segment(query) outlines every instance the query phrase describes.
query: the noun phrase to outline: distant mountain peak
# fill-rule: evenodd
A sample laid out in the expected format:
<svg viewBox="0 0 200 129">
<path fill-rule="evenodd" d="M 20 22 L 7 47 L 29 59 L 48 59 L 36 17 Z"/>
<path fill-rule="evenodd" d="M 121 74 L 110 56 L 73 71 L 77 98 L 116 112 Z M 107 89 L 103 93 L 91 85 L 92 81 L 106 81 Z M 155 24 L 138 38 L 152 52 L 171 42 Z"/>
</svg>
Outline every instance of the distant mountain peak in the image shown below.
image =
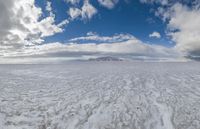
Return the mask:
<svg viewBox="0 0 200 129">
<path fill-rule="evenodd" d="M 89 61 L 124 61 L 122 59 L 115 57 L 109 56 L 105 56 L 105 57 L 91 58 L 90 57 Z"/>
</svg>

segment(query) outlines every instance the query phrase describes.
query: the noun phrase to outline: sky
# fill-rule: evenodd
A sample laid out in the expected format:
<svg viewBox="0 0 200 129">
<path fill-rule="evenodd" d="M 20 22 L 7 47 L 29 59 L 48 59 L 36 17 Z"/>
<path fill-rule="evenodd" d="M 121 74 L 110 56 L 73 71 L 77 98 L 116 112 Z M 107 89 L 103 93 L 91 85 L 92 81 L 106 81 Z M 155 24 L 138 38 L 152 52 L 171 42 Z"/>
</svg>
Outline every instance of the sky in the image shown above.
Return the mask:
<svg viewBox="0 0 200 129">
<path fill-rule="evenodd" d="M 106 56 L 108 55 L 132 59 L 139 58 L 147 59 L 148 58 L 160 59 L 173 58 L 200 58 L 200 1 L 198 0 L 5 0 L 0 0 L 0 62 L 5 61 L 5 59 L 15 59 L 23 57 L 34 58 L 63 58 L 86 59 L 91 57 Z"/>
</svg>

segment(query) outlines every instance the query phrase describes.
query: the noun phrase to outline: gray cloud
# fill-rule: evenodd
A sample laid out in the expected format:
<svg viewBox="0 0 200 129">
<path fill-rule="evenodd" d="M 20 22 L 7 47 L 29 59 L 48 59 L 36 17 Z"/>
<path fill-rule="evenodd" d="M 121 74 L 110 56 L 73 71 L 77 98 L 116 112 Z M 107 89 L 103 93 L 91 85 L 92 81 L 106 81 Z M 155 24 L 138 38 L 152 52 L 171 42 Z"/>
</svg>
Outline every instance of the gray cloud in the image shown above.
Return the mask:
<svg viewBox="0 0 200 129">
<path fill-rule="evenodd" d="M 190 0 L 192 1 L 185 0 L 181 0 L 175 1 L 171 0 L 167 0 L 166 4 L 163 4 L 166 6 L 161 6 L 163 5 L 161 0 L 153 0 L 149 1 L 145 0 L 141 0 L 141 2 L 146 3 L 156 3 L 161 5 L 158 7 L 156 13 L 155 11 L 156 16 L 160 17 L 163 21 L 167 23 L 167 35 L 176 43 L 175 48 L 178 52 L 180 52 L 185 56 L 192 57 L 192 56 L 196 57 L 199 56 L 200 58 L 200 36 L 199 38 L 200 32 L 200 24 L 199 26 L 200 20 L 200 4 L 199 0 Z"/>
<path fill-rule="evenodd" d="M 27 45 L 31 45 L 40 44 L 44 40 L 41 38 L 54 35 L 55 33 L 59 33 L 63 31 L 62 26 L 59 26 L 55 24 L 55 16 L 52 12 L 51 5 L 49 1 L 47 4 L 47 9 L 49 12 L 49 16 L 42 19 L 40 19 L 42 14 L 42 12 L 41 8 L 37 7 L 36 8 L 35 1 L 33 0 L 0 0 L 0 18 L 1 16 L 0 23 L 0 44 L 2 47 L 4 46 L 5 51 L 22 48 Z M 66 19 L 65 22 L 67 24 Z"/>
<path fill-rule="evenodd" d="M 74 56 L 93 55 L 114 55 L 130 57 L 135 56 L 156 57 L 177 57 L 177 54 L 174 49 L 170 48 L 162 47 L 164 46 L 146 44 L 136 38 L 132 36 L 132 38 L 125 40 L 125 41 L 119 38 L 112 41 L 116 41 L 114 42 L 104 42 L 96 44 L 97 43 L 92 43 L 80 44 L 77 42 L 64 44 L 59 42 L 40 45 L 32 46 L 27 48 L 22 51 L 11 53 L 7 55 L 8 57 L 23 56 L 27 56 L 31 57 L 38 56 L 45 56 L 49 57 L 54 56 L 70 57 Z M 115 36 L 111 36 L 109 40 L 110 40 Z M 100 39 L 101 37 L 102 36 L 97 37 Z M 106 37 L 102 37 L 103 40 Z M 121 38 L 123 38 L 122 35 Z"/>
</svg>

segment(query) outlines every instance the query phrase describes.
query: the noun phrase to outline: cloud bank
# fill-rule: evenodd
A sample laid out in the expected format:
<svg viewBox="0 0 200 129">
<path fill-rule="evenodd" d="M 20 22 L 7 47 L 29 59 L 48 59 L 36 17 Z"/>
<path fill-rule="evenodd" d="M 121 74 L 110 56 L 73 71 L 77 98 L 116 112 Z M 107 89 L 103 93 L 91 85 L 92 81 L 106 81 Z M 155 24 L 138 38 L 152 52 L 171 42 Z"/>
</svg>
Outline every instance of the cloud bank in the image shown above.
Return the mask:
<svg viewBox="0 0 200 129">
<path fill-rule="evenodd" d="M 136 57 L 157 58 L 172 58 L 177 57 L 177 54 L 173 49 L 164 47 L 163 46 L 146 44 L 133 36 L 132 36 L 128 34 L 118 34 L 120 35 L 109 36 L 111 37 L 99 36 L 98 34 L 98 38 L 93 39 L 94 42 L 97 41 L 103 41 L 105 42 L 98 43 L 88 43 L 82 44 L 77 42 L 72 42 L 62 43 L 58 42 L 40 45 L 32 46 L 28 48 L 27 48 L 23 51 L 16 53 L 17 52 L 11 53 L 9 53 L 11 54 L 6 56 L 11 57 L 16 57 L 19 55 L 25 57 L 69 57 L 92 56 L 109 55 L 123 57 L 131 57 L 138 56 Z M 84 37 L 79 37 L 75 39 L 79 39 Z M 87 37 L 86 35 L 85 40 L 87 40 L 88 36 Z"/>
</svg>

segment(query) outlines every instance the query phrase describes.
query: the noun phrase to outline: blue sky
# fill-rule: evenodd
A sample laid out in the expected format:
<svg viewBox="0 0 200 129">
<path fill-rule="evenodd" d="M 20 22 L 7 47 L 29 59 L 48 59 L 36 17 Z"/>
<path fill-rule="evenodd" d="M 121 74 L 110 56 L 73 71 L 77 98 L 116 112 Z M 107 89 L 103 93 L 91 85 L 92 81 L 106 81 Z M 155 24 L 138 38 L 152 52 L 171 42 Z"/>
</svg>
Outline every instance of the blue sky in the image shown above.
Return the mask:
<svg viewBox="0 0 200 129">
<path fill-rule="evenodd" d="M 141 3 L 139 0 L 132 0 L 128 2 L 123 1 L 119 1 L 116 6 L 112 9 L 108 9 L 102 6 L 95 0 L 90 3 L 98 10 L 98 14 L 93 17 L 89 20 L 83 21 L 78 19 L 65 26 L 65 29 L 63 33 L 59 33 L 53 36 L 46 38 L 46 42 L 57 42 L 55 41 L 63 42 L 67 42 L 69 39 L 86 35 L 89 32 L 93 32 L 97 33 L 101 35 L 111 36 L 115 34 L 126 33 L 131 34 L 138 38 L 146 43 L 163 45 L 169 47 L 173 46 L 174 44 L 168 40 L 170 39 L 165 35 L 166 25 L 159 17 L 155 16 L 154 12 L 151 11 L 154 7 L 151 5 Z M 69 4 L 61 0 L 52 1 L 52 5 L 53 11 L 56 15 L 55 21 L 58 23 L 64 19 L 69 17 L 66 10 L 70 8 Z M 46 0 L 36 0 L 36 4 L 40 7 L 45 11 Z M 148 35 L 155 31 L 160 33 L 162 37 L 160 38 L 150 38 Z M 154 6 L 156 9 L 156 5 L 152 5 Z M 45 12 L 44 15 L 48 15 Z"/>
<path fill-rule="evenodd" d="M 114 0 L 19 0 L 12 0 L 8 1 L 0 0 L 0 59 L 10 57 L 16 58 L 19 57 L 61 57 L 66 58 L 75 56 L 80 58 L 88 56 L 96 56 L 94 57 L 109 55 L 121 57 L 138 58 L 155 58 L 159 59 L 164 58 L 199 58 L 200 56 L 200 1 L 198 0 Z"/>
</svg>

